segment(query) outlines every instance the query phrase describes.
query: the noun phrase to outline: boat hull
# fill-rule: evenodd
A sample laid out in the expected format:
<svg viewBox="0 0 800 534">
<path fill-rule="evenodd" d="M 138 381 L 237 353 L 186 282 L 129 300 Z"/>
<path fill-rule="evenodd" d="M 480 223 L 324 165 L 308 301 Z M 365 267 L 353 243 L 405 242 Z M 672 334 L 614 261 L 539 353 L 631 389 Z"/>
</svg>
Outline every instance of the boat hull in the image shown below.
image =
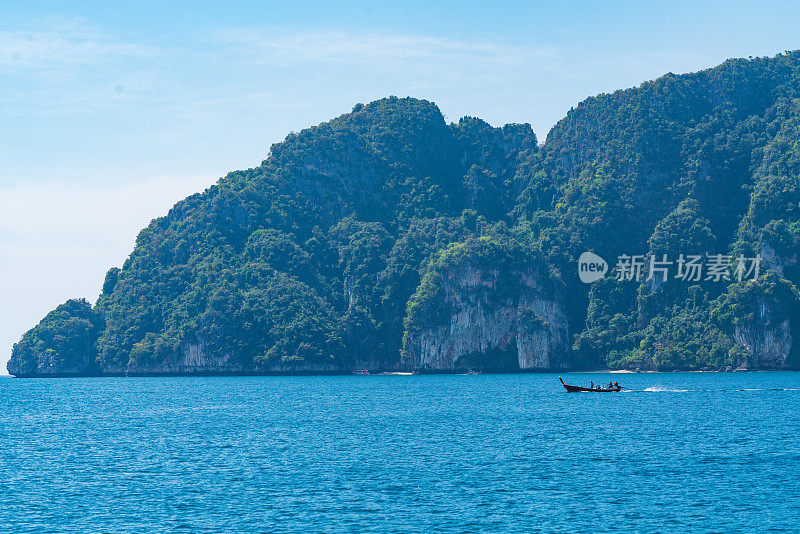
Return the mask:
<svg viewBox="0 0 800 534">
<path fill-rule="evenodd" d="M 565 383 L 561 377 L 558 377 L 567 392 L 619 392 L 622 388 L 619 386 L 612 388 L 588 388 L 579 386 L 569 385 Z"/>
</svg>

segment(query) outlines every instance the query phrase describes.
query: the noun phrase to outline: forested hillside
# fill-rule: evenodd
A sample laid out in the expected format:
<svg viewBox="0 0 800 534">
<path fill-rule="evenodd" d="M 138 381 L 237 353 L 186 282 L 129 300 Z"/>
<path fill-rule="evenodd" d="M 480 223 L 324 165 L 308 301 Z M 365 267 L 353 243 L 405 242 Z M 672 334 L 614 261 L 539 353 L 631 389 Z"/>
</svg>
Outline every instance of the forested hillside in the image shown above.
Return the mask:
<svg viewBox="0 0 800 534">
<path fill-rule="evenodd" d="M 354 369 L 446 371 L 469 368 L 495 370 L 582 368 L 713 369 L 798 367 L 800 359 L 800 52 L 773 57 L 730 61 L 704 72 L 665 76 L 635 88 L 589 98 L 568 113 L 539 145 L 530 125 L 511 124 L 497 129 L 471 116 L 449 125 L 431 101 L 392 97 L 352 108 L 353 112 L 290 136 L 272 147 L 261 167 L 230 173 L 206 191 L 183 200 L 139 233 L 135 249 L 122 267 L 109 270 L 97 305 L 71 300 L 50 313 L 15 346 L 8 369 L 14 375 L 347 372 Z M 723 254 L 731 257 L 728 280 L 617 280 L 612 273 L 590 285 L 578 281 L 577 257 L 590 250 L 614 264 L 621 255 Z M 758 279 L 732 276 L 738 255 L 763 258 Z"/>
</svg>

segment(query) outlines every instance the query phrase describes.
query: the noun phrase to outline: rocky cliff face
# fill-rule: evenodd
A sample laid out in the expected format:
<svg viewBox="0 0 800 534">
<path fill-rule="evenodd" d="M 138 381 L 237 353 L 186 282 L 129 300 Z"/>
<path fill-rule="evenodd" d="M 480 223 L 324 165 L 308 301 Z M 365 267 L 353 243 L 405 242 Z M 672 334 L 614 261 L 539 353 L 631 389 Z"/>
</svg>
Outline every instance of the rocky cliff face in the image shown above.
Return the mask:
<svg viewBox="0 0 800 534">
<path fill-rule="evenodd" d="M 132 362 L 126 367 L 116 367 L 110 366 L 105 368 L 103 374 L 110 375 L 140 376 L 145 375 L 226 375 L 249 374 L 279 374 L 283 373 L 306 374 L 321 374 L 343 372 L 342 366 L 309 363 L 300 361 L 296 362 L 267 364 L 255 362 L 246 362 L 231 353 L 218 353 L 210 350 L 202 340 L 197 342 L 186 344 L 181 351 L 172 357 L 156 362 Z"/>
<path fill-rule="evenodd" d="M 236 374 L 251 371 L 229 353 L 212 353 L 206 349 L 206 344 L 200 341 L 184 345 L 181 350 L 169 357 L 156 362 L 130 360 L 126 366 L 112 365 L 105 366 L 105 373 L 115 375 L 148 375 L 152 374 L 167 375 L 200 374 Z"/>
<path fill-rule="evenodd" d="M 757 298 L 753 305 L 753 313 L 748 316 L 750 319 L 737 325 L 734 330 L 734 340 L 743 346 L 749 355 L 748 361 L 739 363 L 739 368 L 758 369 L 773 369 L 787 367 L 789 356 L 792 349 L 793 342 L 790 319 L 780 309 L 776 309 L 777 303 L 773 302 L 766 298 Z"/>
<path fill-rule="evenodd" d="M 91 353 L 87 352 L 75 358 L 65 359 L 53 349 L 44 351 L 42 355 L 35 359 L 23 359 L 13 355 L 7 366 L 8 373 L 18 377 L 26 377 L 49 376 L 53 377 L 84 376 L 98 374 L 97 368 Z"/>
<path fill-rule="evenodd" d="M 540 370 L 563 369 L 569 367 L 567 319 L 561 295 L 556 288 L 535 265 L 516 269 L 506 269 L 502 266 L 469 263 L 446 268 L 442 274 L 438 296 L 432 304 L 436 309 L 434 315 L 438 320 L 416 329 L 410 324 L 406 336 L 404 360 L 409 366 L 431 371 L 449 371 L 463 369 L 504 370 Z"/>
</svg>

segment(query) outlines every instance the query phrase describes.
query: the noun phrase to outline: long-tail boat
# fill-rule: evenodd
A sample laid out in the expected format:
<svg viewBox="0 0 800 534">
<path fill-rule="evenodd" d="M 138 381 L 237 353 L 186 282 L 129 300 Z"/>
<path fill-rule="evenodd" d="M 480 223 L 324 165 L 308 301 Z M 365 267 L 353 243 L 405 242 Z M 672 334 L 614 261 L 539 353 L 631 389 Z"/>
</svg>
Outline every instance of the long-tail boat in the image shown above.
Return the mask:
<svg viewBox="0 0 800 534">
<path fill-rule="evenodd" d="M 585 387 L 570 385 L 566 384 L 560 376 L 559 378 L 562 385 L 563 385 L 567 392 L 619 392 L 622 388 L 621 386 L 617 385 L 611 388 L 595 387 Z"/>
</svg>

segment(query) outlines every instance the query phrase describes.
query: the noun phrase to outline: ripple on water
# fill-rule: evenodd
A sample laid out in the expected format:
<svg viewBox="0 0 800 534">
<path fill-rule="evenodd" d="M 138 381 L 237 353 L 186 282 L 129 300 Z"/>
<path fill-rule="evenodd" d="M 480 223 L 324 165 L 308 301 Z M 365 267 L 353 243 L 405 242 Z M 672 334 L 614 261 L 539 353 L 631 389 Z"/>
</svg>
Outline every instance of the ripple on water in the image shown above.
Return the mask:
<svg viewBox="0 0 800 534">
<path fill-rule="evenodd" d="M 793 373 L 723 374 L 647 374 L 624 375 L 631 395 L 568 395 L 552 375 L 402 376 L 360 377 L 275 377 L 0 380 L 0 525 L 11 525 L 14 532 L 141 532 L 366 531 L 387 532 L 583 530 L 694 531 L 800 530 L 796 499 L 800 478 L 800 392 L 800 375 Z M 589 382 L 588 375 L 572 375 L 570 382 Z M 591 375 L 595 382 L 609 381 L 611 375 Z"/>
</svg>

